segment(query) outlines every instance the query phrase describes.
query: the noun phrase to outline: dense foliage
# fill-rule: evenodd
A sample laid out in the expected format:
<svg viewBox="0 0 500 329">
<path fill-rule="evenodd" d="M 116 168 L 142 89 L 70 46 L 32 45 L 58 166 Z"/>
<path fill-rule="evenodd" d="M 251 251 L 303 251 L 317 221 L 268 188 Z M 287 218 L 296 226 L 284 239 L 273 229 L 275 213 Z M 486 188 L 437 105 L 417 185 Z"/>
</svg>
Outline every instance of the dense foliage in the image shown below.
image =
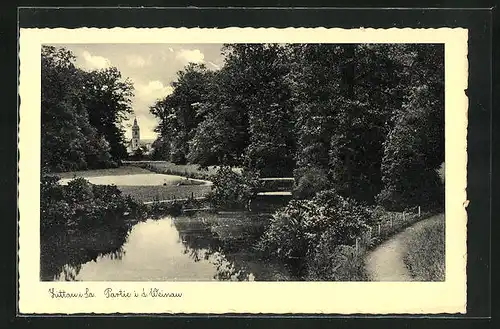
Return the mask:
<svg viewBox="0 0 500 329">
<path fill-rule="evenodd" d="M 327 174 L 324 170 L 317 167 L 311 166 L 313 167 L 308 167 L 297 169 L 295 173 L 297 181 L 295 188 L 293 192 L 295 197 L 299 199 L 305 199 L 310 198 L 315 196 L 317 192 L 323 191 L 328 189 L 330 183 L 328 179 Z"/>
<path fill-rule="evenodd" d="M 119 71 L 114 67 L 96 71 L 83 71 L 74 65 L 75 57 L 72 53 L 64 48 L 57 48 L 50 46 L 43 46 L 41 60 L 41 121 L 42 127 L 41 146 L 42 166 L 51 171 L 57 172 L 116 166 L 122 158 L 126 157 L 124 134 L 122 122 L 131 111 L 131 98 L 133 94 L 133 86 L 129 80 L 123 80 Z"/>
<path fill-rule="evenodd" d="M 116 186 L 94 185 L 82 178 L 74 179 L 64 186 L 58 183 L 59 177 L 48 175 L 42 175 L 40 190 L 41 195 L 40 218 L 40 239 L 41 261 L 40 276 L 41 280 L 52 280 L 62 274 L 64 280 L 74 280 L 80 269 L 81 265 L 91 260 L 96 260 L 99 255 L 110 253 L 116 257 L 121 257 L 122 252 L 121 248 L 124 243 L 133 224 L 146 216 L 146 208 L 129 197 L 123 196 Z"/>
<path fill-rule="evenodd" d="M 381 167 L 384 188 L 378 196 L 378 201 L 388 209 L 400 210 L 409 207 L 420 205 L 428 209 L 444 207 L 444 187 L 438 173 L 438 169 L 444 160 L 444 53 L 435 47 L 426 46 L 414 49 L 416 59 L 410 80 L 411 84 L 401 108 L 393 115 L 394 127 L 389 133 L 384 144 L 384 151 Z"/>
<path fill-rule="evenodd" d="M 159 119 L 160 123 L 156 130 L 162 136 L 154 143 L 157 150 L 156 158 L 167 160 L 177 164 L 185 164 L 187 160 L 189 150 L 188 143 L 193 137 L 197 126 L 204 118 L 205 114 L 198 110 L 197 104 L 207 97 L 208 89 L 211 84 L 211 80 L 213 72 L 207 70 L 204 65 L 191 63 L 183 70 L 178 72 L 177 77 L 177 81 L 173 81 L 174 92 L 167 97 L 156 102 L 151 108 L 151 112 Z"/>
<path fill-rule="evenodd" d="M 325 246 L 319 244 L 327 243 L 335 248 L 344 245 L 352 245 L 362 230 L 366 228 L 372 218 L 369 210 L 355 201 L 344 198 L 331 189 L 319 193 L 313 198 L 309 200 L 293 200 L 284 208 L 274 214 L 268 227 L 258 244 L 258 248 L 266 256 L 279 259 L 289 264 L 300 277 L 306 276 L 308 272 L 307 265 L 310 259 L 314 259 L 317 251 Z"/>
<path fill-rule="evenodd" d="M 40 193 L 41 197 L 41 212 L 40 231 L 42 236 L 50 235 L 50 232 L 56 232 L 61 231 L 78 233 L 87 232 L 94 228 L 128 227 L 127 219 L 140 219 L 144 214 L 144 206 L 137 203 L 128 196 L 123 196 L 116 186 L 94 185 L 82 178 L 73 179 L 66 185 L 58 184 L 58 177 L 46 175 L 42 177 Z"/>
<path fill-rule="evenodd" d="M 179 72 L 173 93 L 157 102 L 150 111 L 161 120 L 158 129 L 160 136 L 155 145 L 154 157 L 181 163 L 186 162 L 203 166 L 218 165 L 238 166 L 257 171 L 263 177 L 294 176 L 297 182 L 296 195 L 303 198 L 312 197 L 319 191 L 333 188 L 342 196 L 371 204 L 380 201 L 387 207 L 406 206 L 427 202 L 440 195 L 441 183 L 434 178 L 435 170 L 444 162 L 444 50 L 442 45 L 369 44 L 229 44 L 223 47 L 224 64 L 220 70 L 211 71 L 200 65 L 191 64 Z"/>
<path fill-rule="evenodd" d="M 212 191 L 209 193 L 208 198 L 213 206 L 218 209 L 244 209 L 248 207 L 249 203 L 255 196 L 260 185 L 259 178 L 255 172 L 249 171 L 245 171 L 240 174 L 235 172 L 228 166 L 222 166 L 212 178 Z"/>
<path fill-rule="evenodd" d="M 309 281 L 367 281 L 368 279 L 365 269 L 364 254 L 357 252 L 353 246 L 341 245 L 334 244 L 327 233 L 322 235 L 314 253 L 307 261 L 307 274 L 305 279 Z"/>
<path fill-rule="evenodd" d="M 218 70 L 210 70 L 203 64 L 189 64 L 179 71 L 171 94 L 155 102 L 149 110 L 158 120 L 158 138 L 153 144 L 151 159 L 168 161 L 178 166 L 199 165 L 201 170 L 220 165 L 219 170 L 209 178 L 214 183 L 208 199 L 216 209 L 246 209 L 262 187 L 259 177 L 295 177 L 294 200 L 274 214 L 257 246 L 263 255 L 287 263 L 298 278 L 314 280 L 363 280 L 362 264 L 352 245 L 374 217 L 372 206 L 378 205 L 379 213 L 387 210 L 398 211 L 418 206 L 428 211 L 444 205 L 444 188 L 437 171 L 444 161 L 444 45 L 382 44 L 228 44 L 223 46 L 224 65 Z M 65 49 L 43 46 L 42 51 L 42 169 L 49 172 L 116 166 L 126 155 L 122 123 L 131 111 L 132 84 L 115 68 L 86 72 L 75 67 L 73 54 Z M 128 227 L 127 217 L 139 218 L 145 210 L 131 199 L 123 197 L 115 186 L 93 186 L 81 178 L 63 186 L 57 185 L 57 179 L 43 176 L 41 188 L 41 234 L 47 237 L 52 230 L 71 232 L 88 232 L 95 228 L 119 228 L 121 242 Z M 155 212 L 179 213 L 183 204 L 157 204 L 150 207 Z M 146 150 L 140 149 L 130 158 L 136 160 L 144 159 Z M 234 167 L 244 168 L 240 174 Z M 171 173 L 167 167 L 160 172 Z"/>
</svg>

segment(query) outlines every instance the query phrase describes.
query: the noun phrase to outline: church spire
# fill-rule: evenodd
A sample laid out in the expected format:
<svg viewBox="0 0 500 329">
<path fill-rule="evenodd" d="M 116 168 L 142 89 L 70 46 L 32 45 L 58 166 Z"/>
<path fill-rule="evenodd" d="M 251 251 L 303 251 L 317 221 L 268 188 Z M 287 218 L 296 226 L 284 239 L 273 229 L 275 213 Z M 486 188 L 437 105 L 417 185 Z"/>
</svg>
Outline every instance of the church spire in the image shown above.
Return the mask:
<svg viewBox="0 0 500 329">
<path fill-rule="evenodd" d="M 132 134 L 131 145 L 132 151 L 134 151 L 138 149 L 140 145 L 140 129 L 137 123 L 137 118 L 135 116 L 134 120 L 134 123 L 132 127 Z"/>
</svg>

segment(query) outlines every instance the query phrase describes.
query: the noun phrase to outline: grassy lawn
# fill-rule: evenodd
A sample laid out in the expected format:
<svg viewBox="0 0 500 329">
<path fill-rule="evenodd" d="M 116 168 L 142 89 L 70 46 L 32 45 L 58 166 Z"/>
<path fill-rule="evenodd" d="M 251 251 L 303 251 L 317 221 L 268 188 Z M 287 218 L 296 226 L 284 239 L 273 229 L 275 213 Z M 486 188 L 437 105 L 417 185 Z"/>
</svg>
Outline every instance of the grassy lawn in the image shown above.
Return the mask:
<svg viewBox="0 0 500 329">
<path fill-rule="evenodd" d="M 403 261 L 413 277 L 419 281 L 445 281 L 445 227 L 444 214 L 442 214 L 412 237 L 408 243 L 408 248 Z"/>
<path fill-rule="evenodd" d="M 129 161 L 125 163 L 130 166 L 136 166 L 142 168 L 147 169 L 154 172 L 165 174 L 178 175 L 191 178 L 202 179 L 208 179 L 217 172 L 218 166 L 209 166 L 206 170 L 200 169 L 198 165 L 194 164 L 178 165 L 170 162 L 162 161 Z M 232 168 L 236 172 L 240 172 L 242 168 Z"/>
<path fill-rule="evenodd" d="M 192 196 L 197 197 L 205 196 L 211 189 L 211 185 L 195 185 L 165 186 L 159 185 L 161 186 L 117 186 L 124 194 L 129 195 L 136 199 L 138 201 L 144 202 L 160 200 L 187 198 Z"/>
<path fill-rule="evenodd" d="M 105 176 L 85 177 L 90 183 L 97 185 L 135 186 L 174 186 L 197 185 L 204 185 L 208 184 L 207 182 L 198 180 L 185 178 L 181 176 L 158 174 L 150 172 L 146 174 L 124 175 Z M 73 179 L 71 177 L 67 179 L 61 179 L 60 184 L 66 184 Z"/>
<path fill-rule="evenodd" d="M 78 177 L 86 177 L 107 176 L 126 175 L 147 174 L 152 172 L 145 169 L 139 167 L 133 166 L 122 166 L 117 168 L 101 169 L 93 170 L 56 173 L 54 174 L 63 179 Z"/>
<path fill-rule="evenodd" d="M 211 190 L 211 186 L 203 182 L 185 178 L 177 175 L 179 174 L 183 174 L 180 169 L 189 171 L 191 173 L 207 173 L 204 171 L 197 171 L 194 165 L 178 166 L 167 163 L 155 163 L 155 171 L 141 163 L 141 167 L 134 165 L 125 165 L 118 168 L 105 169 L 82 171 L 59 173 L 57 174 L 63 181 L 77 177 L 81 177 L 88 178 L 93 184 L 115 184 L 124 194 L 129 195 L 141 202 L 179 198 L 198 197 L 204 196 Z M 171 168 L 176 168 L 176 174 L 171 172 L 167 173 Z M 155 172 L 159 173 L 169 174 L 173 176 L 156 175 Z M 132 177 L 120 177 L 128 175 Z"/>
</svg>

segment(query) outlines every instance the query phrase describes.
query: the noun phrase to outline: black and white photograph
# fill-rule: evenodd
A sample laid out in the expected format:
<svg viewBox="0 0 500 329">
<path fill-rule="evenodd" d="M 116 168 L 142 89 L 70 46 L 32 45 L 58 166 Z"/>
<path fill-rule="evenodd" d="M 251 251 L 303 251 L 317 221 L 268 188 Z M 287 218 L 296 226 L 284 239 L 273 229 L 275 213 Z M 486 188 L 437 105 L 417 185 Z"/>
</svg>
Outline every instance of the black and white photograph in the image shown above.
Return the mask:
<svg viewBox="0 0 500 329">
<path fill-rule="evenodd" d="M 43 45 L 41 52 L 41 223 L 41 280 L 151 281 L 232 280 L 282 281 L 441 281 L 445 280 L 444 201 L 444 44 L 228 44 L 91 44 Z"/>
<path fill-rule="evenodd" d="M 462 148 L 450 144 L 447 135 L 463 126 L 447 127 L 461 115 L 451 116 L 444 109 L 449 99 L 445 83 L 462 83 L 459 70 L 448 76 L 444 42 L 356 42 L 289 42 L 285 41 L 261 42 L 234 40 L 219 42 L 146 42 L 138 38 L 116 43 L 111 38 L 72 40 L 63 43 L 56 37 L 39 43 L 39 136 L 31 141 L 39 144 L 39 157 L 26 162 L 25 172 L 39 164 L 39 204 L 39 223 L 31 227 L 32 242 L 36 242 L 30 260 L 43 290 L 65 283 L 58 296 L 50 289 L 50 297 L 71 297 L 71 287 L 92 288 L 92 282 L 109 285 L 107 297 L 124 297 L 112 282 L 169 284 L 167 291 L 148 289 L 150 295 L 175 295 L 176 283 L 231 283 L 227 291 L 247 286 L 236 282 L 313 283 L 440 283 L 461 282 L 450 278 L 450 268 L 465 270 L 460 255 L 449 258 L 449 208 L 453 217 L 462 216 L 461 200 L 451 202 L 447 183 L 452 183 L 454 196 L 463 181 L 460 177 L 445 183 L 448 173 L 460 173 L 463 158 L 450 158 L 449 152 Z M 461 230 L 453 241 L 453 250 L 460 253 L 465 243 Z M 451 99 L 458 112 L 465 94 Z M 458 232 L 461 218 L 457 218 L 452 232 Z M 461 134 L 454 142 L 462 143 Z"/>
</svg>

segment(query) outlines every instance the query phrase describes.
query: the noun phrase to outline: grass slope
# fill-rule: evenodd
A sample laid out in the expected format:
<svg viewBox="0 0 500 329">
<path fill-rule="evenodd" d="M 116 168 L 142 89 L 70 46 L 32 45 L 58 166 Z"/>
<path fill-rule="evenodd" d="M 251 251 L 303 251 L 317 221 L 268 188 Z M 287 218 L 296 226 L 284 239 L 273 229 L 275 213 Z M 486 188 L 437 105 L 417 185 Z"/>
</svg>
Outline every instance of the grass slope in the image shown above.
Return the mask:
<svg viewBox="0 0 500 329">
<path fill-rule="evenodd" d="M 131 196 L 138 201 L 145 202 L 159 200 L 163 200 L 187 198 L 192 196 L 197 197 L 205 196 L 211 189 L 211 185 L 194 185 L 168 186 L 158 186 L 117 186 L 124 194 Z"/>
<path fill-rule="evenodd" d="M 200 169 L 198 165 L 194 164 L 179 165 L 170 162 L 162 161 L 127 161 L 126 164 L 132 166 L 136 166 L 142 168 L 144 168 L 157 173 L 176 175 L 178 175 L 190 178 L 203 179 L 208 179 L 212 176 L 217 172 L 218 168 L 217 166 L 211 166 L 206 169 Z M 232 168 L 236 172 L 240 172 L 242 168 Z"/>
<path fill-rule="evenodd" d="M 420 281 L 445 281 L 445 227 L 444 214 L 441 214 L 437 220 L 431 222 L 413 235 L 408 241 L 407 250 L 404 256 L 403 260 L 410 273 L 415 280 Z"/>
</svg>

